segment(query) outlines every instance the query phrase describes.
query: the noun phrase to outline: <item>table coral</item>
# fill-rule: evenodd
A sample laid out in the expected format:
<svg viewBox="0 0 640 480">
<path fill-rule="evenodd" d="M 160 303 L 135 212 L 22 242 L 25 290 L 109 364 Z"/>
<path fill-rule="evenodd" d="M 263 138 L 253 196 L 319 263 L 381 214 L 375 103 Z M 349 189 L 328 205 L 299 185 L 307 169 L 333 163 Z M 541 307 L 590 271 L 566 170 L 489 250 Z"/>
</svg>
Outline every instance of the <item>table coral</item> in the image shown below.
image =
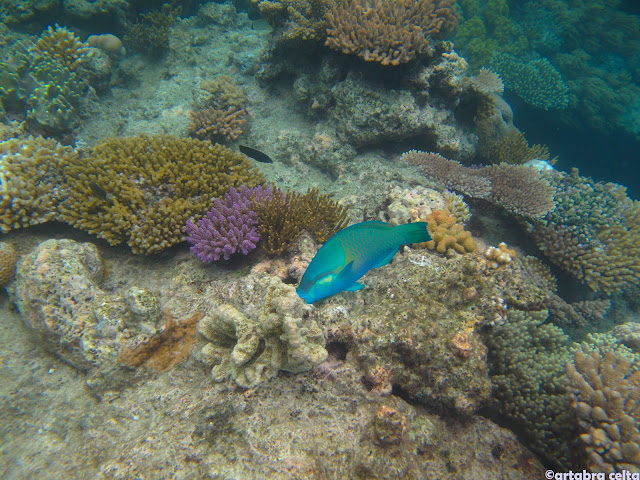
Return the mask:
<svg viewBox="0 0 640 480">
<path fill-rule="evenodd" d="M 363 5 L 356 0 L 352 0 L 348 3 L 337 7 L 327 14 L 327 38 L 326 45 L 347 54 L 356 54 L 367 61 L 376 61 L 384 65 L 397 65 L 410 61 L 430 48 L 429 39 L 445 36 L 456 28 L 459 18 L 453 0 L 379 0 Z"/>
<path fill-rule="evenodd" d="M 188 219 L 196 219 L 206 211 L 216 198 L 225 194 L 230 187 L 254 186 L 263 182 L 262 176 L 242 154 L 206 141 L 168 136 L 151 136 L 142 135 L 137 137 L 108 139 L 89 150 L 82 158 L 75 156 L 62 163 L 66 185 L 66 197 L 61 206 L 62 218 L 71 225 L 96 235 L 114 245 L 126 242 L 135 253 L 157 253 L 185 239 L 184 226 Z"/>
<path fill-rule="evenodd" d="M 57 164 L 78 160 L 77 154 L 69 147 L 65 147 L 53 140 L 40 137 L 28 137 L 21 139 L 10 139 L 0 143 L 0 231 L 5 232 L 46 222 L 58 218 L 58 204 L 60 200 L 60 185 L 62 178 L 57 168 Z"/>
<path fill-rule="evenodd" d="M 212 369 L 211 376 L 216 381 L 223 381 L 231 377 L 240 387 L 251 388 L 275 376 L 281 370 L 298 373 L 309 369 L 325 360 L 327 356 L 324 335 L 314 320 L 307 315 L 311 309 L 297 295 L 294 287 L 285 284 L 276 277 L 270 276 L 252 277 L 247 277 L 237 286 L 254 299 L 251 303 L 242 295 L 234 295 L 234 288 L 226 294 L 234 299 L 234 304 L 223 303 L 208 313 L 198 326 L 198 331 L 208 341 L 199 353 L 198 358 Z"/>
</svg>

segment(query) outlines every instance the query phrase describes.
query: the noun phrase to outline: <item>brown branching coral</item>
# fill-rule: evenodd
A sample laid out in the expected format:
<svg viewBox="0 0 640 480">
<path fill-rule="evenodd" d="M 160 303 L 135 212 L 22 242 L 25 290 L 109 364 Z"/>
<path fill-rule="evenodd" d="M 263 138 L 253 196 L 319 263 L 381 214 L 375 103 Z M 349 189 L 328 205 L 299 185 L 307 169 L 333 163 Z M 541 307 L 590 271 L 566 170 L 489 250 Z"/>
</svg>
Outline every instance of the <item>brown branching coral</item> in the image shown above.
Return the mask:
<svg viewBox="0 0 640 480">
<path fill-rule="evenodd" d="M 184 227 L 188 219 L 193 219 L 207 211 L 214 199 L 223 196 L 231 186 L 238 188 L 244 185 L 251 187 L 263 183 L 263 176 L 250 165 L 245 156 L 220 145 L 214 145 L 209 142 L 186 138 L 141 135 L 136 137 L 108 139 L 92 148 L 83 158 L 71 157 L 62 163 L 66 185 L 66 197 L 61 205 L 63 220 L 80 229 L 99 236 L 114 245 L 127 242 L 135 253 L 157 253 L 185 239 Z"/>
<path fill-rule="evenodd" d="M 291 247 L 302 231 L 306 230 L 320 242 L 324 242 L 335 233 L 347 225 L 347 216 L 346 209 L 335 202 L 326 195 L 320 194 L 318 190 L 314 188 L 303 194 L 289 191 L 284 195 L 278 189 L 268 201 L 260 203 L 255 203 L 258 219 L 261 243 L 268 254 L 279 254 Z"/>
<path fill-rule="evenodd" d="M 610 473 L 617 472 L 640 472 L 640 432 L 638 428 L 640 421 L 640 371 L 630 363 L 630 359 L 616 351 L 609 351 L 603 356 L 595 349 L 587 353 L 577 349 L 574 356 L 575 366 L 569 362 L 567 366 L 567 375 L 573 397 L 573 404 L 582 433 L 580 438 L 587 455 L 587 466 L 589 471 Z"/>
<path fill-rule="evenodd" d="M 176 322 L 169 311 L 165 309 L 166 322 L 162 332 L 154 336 L 148 341 L 134 348 L 125 347 L 120 354 L 118 359 L 121 364 L 131 367 L 142 367 L 160 372 L 165 371 L 184 360 L 191 352 L 195 341 L 197 324 L 203 317 L 203 313 L 196 312 L 182 322 Z"/>
<path fill-rule="evenodd" d="M 38 39 L 33 47 L 36 52 L 51 58 L 55 58 L 64 66 L 72 71 L 78 69 L 76 68 L 92 54 L 88 44 L 81 42 L 79 38 L 72 32 L 63 27 L 56 26 L 55 28 L 49 26 L 47 30 Z"/>
<path fill-rule="evenodd" d="M 213 106 L 208 108 L 190 112 L 191 120 L 187 128 L 190 135 L 203 140 L 230 142 L 236 140 L 243 132 L 243 126 L 246 122 L 246 111 L 243 109 L 238 109 L 234 106 L 230 106 L 225 109 L 217 108 Z"/>
<path fill-rule="evenodd" d="M 430 49 L 429 38 L 443 37 L 455 29 L 459 19 L 453 0 L 379 0 L 363 3 L 356 0 L 352 0 L 345 5 L 336 7 L 327 14 L 327 38 L 326 45 L 347 54 L 356 54 L 367 61 L 376 61 L 384 65 L 397 65 L 405 63 Z"/>
</svg>

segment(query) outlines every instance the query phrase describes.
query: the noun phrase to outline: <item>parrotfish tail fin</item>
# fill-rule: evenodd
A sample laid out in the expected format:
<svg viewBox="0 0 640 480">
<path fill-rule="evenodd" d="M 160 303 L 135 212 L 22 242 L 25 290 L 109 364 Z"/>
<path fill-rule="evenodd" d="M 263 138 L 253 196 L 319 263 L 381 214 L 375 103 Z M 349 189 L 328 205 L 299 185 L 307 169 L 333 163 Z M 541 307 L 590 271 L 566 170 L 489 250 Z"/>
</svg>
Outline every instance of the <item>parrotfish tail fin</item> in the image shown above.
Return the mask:
<svg viewBox="0 0 640 480">
<path fill-rule="evenodd" d="M 398 241 L 401 245 L 425 242 L 431 240 L 431 238 L 427 230 L 427 222 L 415 222 L 411 223 L 405 224 L 394 227 L 394 232 Z"/>
</svg>

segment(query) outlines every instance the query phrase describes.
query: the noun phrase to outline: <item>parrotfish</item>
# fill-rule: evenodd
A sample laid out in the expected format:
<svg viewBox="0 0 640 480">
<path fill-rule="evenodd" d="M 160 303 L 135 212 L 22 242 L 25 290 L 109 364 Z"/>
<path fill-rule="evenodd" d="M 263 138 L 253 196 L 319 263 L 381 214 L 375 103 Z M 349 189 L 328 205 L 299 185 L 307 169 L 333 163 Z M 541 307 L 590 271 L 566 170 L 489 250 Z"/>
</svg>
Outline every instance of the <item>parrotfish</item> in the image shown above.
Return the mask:
<svg viewBox="0 0 640 480">
<path fill-rule="evenodd" d="M 392 260 L 401 245 L 431 241 L 426 222 L 418 222 L 395 226 L 379 221 L 369 221 L 352 225 L 341 230 L 332 236 L 318 251 L 307 268 L 296 291 L 300 297 L 309 304 L 343 291 L 356 291 L 364 288 L 364 284 L 356 282 L 371 269 L 383 266 Z"/>
</svg>

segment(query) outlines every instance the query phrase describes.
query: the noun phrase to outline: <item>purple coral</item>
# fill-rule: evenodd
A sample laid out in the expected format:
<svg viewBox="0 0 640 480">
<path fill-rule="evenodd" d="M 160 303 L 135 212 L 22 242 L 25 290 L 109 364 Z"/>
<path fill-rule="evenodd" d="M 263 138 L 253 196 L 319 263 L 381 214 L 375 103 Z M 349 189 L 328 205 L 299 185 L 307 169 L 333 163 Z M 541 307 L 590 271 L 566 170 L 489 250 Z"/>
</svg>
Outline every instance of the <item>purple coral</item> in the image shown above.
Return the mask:
<svg viewBox="0 0 640 480">
<path fill-rule="evenodd" d="M 205 216 L 196 223 L 188 221 L 185 230 L 189 242 L 194 245 L 189 249 L 202 261 L 208 263 L 222 259 L 227 260 L 238 251 L 245 255 L 255 249 L 259 238 L 257 227 L 257 216 L 253 208 L 253 199 L 263 200 L 272 196 L 272 188 L 260 186 L 251 188 L 243 186 L 239 191 L 232 187 L 223 199 L 216 199 L 213 206 Z"/>
</svg>

